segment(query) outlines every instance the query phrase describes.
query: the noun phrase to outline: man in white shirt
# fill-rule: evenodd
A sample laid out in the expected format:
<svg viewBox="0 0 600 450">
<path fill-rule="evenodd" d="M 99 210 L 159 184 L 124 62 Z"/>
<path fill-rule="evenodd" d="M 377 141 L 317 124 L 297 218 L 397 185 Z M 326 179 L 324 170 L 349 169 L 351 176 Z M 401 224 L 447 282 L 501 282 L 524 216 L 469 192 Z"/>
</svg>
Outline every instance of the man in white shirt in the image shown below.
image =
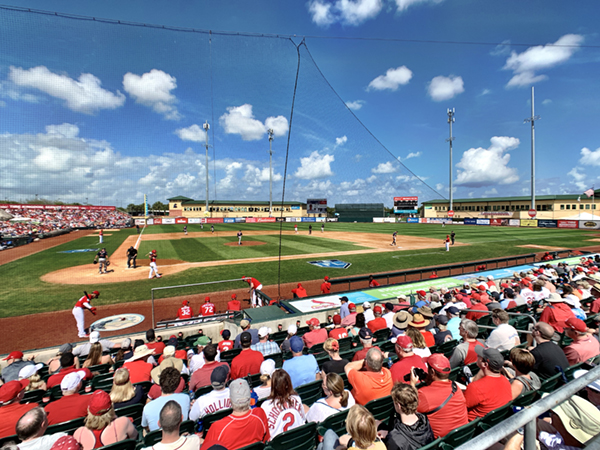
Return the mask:
<svg viewBox="0 0 600 450">
<path fill-rule="evenodd" d="M 385 309 L 386 313 L 382 316 L 386 321 L 387 325 L 387 328 L 391 330 L 394 324 L 393 320 L 395 313 L 393 304 L 388 302 L 389 303 L 385 303 Z"/>
<path fill-rule="evenodd" d="M 369 321 L 374 320 L 374 314 L 371 308 L 371 306 L 370 302 L 365 302 L 362 304 L 363 308 L 363 314 L 365 318 L 365 324 L 368 324 Z"/>
<path fill-rule="evenodd" d="M 516 329 L 508 324 L 509 320 L 509 316 L 506 311 L 499 309 L 492 310 L 492 321 L 497 328 L 492 331 L 486 341 L 486 346 L 490 348 L 494 348 L 500 351 L 512 349 L 515 346 L 520 344 L 520 340 Z"/>
<path fill-rule="evenodd" d="M 61 432 L 48 435 L 44 435 L 48 426 L 47 416 L 43 408 L 37 407 L 26 412 L 18 421 L 16 425 L 16 430 L 17 436 L 22 442 L 18 444 L 19 450 L 49 450 L 59 438 L 68 434 Z"/>
<path fill-rule="evenodd" d="M 221 410 L 231 408 L 231 404 L 229 388 L 226 387 L 227 381 L 229 377 L 229 370 L 226 365 L 216 367 L 211 374 L 211 383 L 213 390 L 195 400 L 189 415 L 190 419 L 195 421 L 202 418 L 208 414 Z"/>
</svg>

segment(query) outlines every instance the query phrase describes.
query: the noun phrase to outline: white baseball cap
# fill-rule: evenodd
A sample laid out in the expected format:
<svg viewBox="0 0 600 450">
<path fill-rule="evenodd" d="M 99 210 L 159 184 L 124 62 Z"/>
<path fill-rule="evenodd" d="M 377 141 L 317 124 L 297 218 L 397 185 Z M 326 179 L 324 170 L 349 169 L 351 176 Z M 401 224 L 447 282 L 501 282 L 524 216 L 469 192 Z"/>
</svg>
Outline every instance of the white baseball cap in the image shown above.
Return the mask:
<svg viewBox="0 0 600 450">
<path fill-rule="evenodd" d="M 61 382 L 61 391 L 69 391 L 74 390 L 85 377 L 86 376 L 86 372 L 82 370 L 72 372 L 66 375 Z"/>
<path fill-rule="evenodd" d="M 261 327 L 258 331 L 258 336 L 262 338 L 268 336 L 272 332 L 271 328 L 265 327 Z"/>
<path fill-rule="evenodd" d="M 364 302 L 362 305 L 364 310 L 364 308 L 368 308 L 366 309 L 371 308 L 371 306 L 370 302 L 366 301 L 368 302 Z"/>
<path fill-rule="evenodd" d="M 290 324 L 287 330 L 288 334 L 293 335 L 295 335 L 297 332 L 297 325 L 295 324 Z"/>
<path fill-rule="evenodd" d="M 92 344 L 98 342 L 100 339 L 100 334 L 98 331 L 94 331 L 90 333 L 89 338 L 89 342 Z"/>
<path fill-rule="evenodd" d="M 43 366 L 43 364 L 39 363 L 37 364 L 29 364 L 21 368 L 18 375 L 19 379 L 27 379 L 29 378 L 39 371 Z"/>
<path fill-rule="evenodd" d="M 274 360 L 272 359 L 266 359 L 261 363 L 260 370 L 260 374 L 263 375 L 267 375 L 271 376 L 275 370 L 276 369 L 276 365 Z"/>
</svg>

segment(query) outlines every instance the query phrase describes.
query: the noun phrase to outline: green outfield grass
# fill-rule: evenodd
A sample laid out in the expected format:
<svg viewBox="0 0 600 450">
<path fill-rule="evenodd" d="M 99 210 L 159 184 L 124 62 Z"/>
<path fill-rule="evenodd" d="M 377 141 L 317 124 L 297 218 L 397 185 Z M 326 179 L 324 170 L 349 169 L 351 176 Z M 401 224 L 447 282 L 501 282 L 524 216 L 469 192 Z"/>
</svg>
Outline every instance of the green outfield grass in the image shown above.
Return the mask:
<svg viewBox="0 0 600 450">
<path fill-rule="evenodd" d="M 346 242 L 323 239 L 320 235 L 320 224 L 313 224 L 313 235 L 308 237 L 308 224 L 302 222 L 299 226 L 300 235 L 282 235 L 282 255 L 298 255 L 297 259 L 280 262 L 256 263 L 243 263 L 232 266 L 218 266 L 189 269 L 181 273 L 158 279 L 100 285 L 59 285 L 42 282 L 39 277 L 55 270 L 90 263 L 95 253 L 59 253 L 64 251 L 98 247 L 97 238 L 85 237 L 16 261 L 0 267 L 2 286 L 0 290 L 0 317 L 6 317 L 58 310 L 70 310 L 84 289 L 89 291 L 98 288 L 102 293 L 97 305 L 150 299 L 150 288 L 164 286 L 233 279 L 251 275 L 266 285 L 317 279 L 329 274 L 331 278 L 414 268 L 535 252 L 544 250 L 519 247 L 528 244 L 552 247 L 575 248 L 596 245 L 592 240 L 594 232 L 587 230 L 572 230 L 471 226 L 449 226 L 412 224 L 326 223 L 326 231 L 339 231 L 380 233 L 384 242 L 391 242 L 391 233 L 396 229 L 401 236 L 398 241 L 400 247 L 407 236 L 418 236 L 439 239 L 440 247 L 435 249 L 344 255 L 337 258 L 353 264 L 346 270 L 328 270 L 310 265 L 304 255 L 331 251 L 330 259 L 336 258 L 336 252 L 363 248 Z M 215 235 L 208 238 L 145 242 L 141 245 L 140 254 L 156 248 L 160 258 L 178 259 L 188 261 L 212 261 L 224 259 L 238 259 L 279 255 L 279 235 L 245 236 L 246 240 L 265 241 L 266 245 L 252 247 L 224 246 L 224 242 L 237 241 L 235 237 L 220 236 L 219 231 L 256 230 L 279 230 L 279 224 L 217 224 Z M 111 255 L 128 236 L 136 234 L 136 229 L 108 232 L 103 244 Z M 444 252 L 442 241 L 453 229 L 456 233 L 457 241 L 471 245 L 452 248 L 450 252 Z M 182 225 L 162 225 L 147 228 L 144 233 L 152 234 L 182 231 Z M 195 289 L 194 293 L 245 287 L 245 282 L 239 282 L 207 287 L 203 290 Z M 210 235 L 210 226 L 201 230 L 199 225 L 188 225 L 188 232 L 201 231 Z M 284 223 L 283 230 L 293 230 L 293 223 Z M 281 292 L 285 296 L 292 293 Z"/>
</svg>

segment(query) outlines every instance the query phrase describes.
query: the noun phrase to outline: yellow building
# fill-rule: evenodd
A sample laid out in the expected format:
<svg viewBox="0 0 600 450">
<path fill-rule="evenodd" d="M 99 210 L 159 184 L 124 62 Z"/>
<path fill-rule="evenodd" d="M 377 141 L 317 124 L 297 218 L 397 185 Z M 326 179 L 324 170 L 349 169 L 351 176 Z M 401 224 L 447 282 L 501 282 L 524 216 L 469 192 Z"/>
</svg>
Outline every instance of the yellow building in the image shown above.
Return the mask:
<svg viewBox="0 0 600 450">
<path fill-rule="evenodd" d="M 510 197 L 453 199 L 454 219 L 469 218 L 528 219 L 530 219 L 529 213 L 531 202 L 531 197 Z M 546 195 L 536 196 L 536 219 L 556 220 L 569 218 L 577 220 L 577 216 L 587 219 L 592 215 L 598 216 L 600 189 L 597 189 L 593 198 L 585 195 Z M 423 207 L 423 218 L 448 218 L 449 200 L 431 200 L 422 203 Z"/>
<path fill-rule="evenodd" d="M 269 201 L 233 201 L 215 200 L 209 201 L 209 207 L 207 212 L 205 200 L 195 200 L 182 196 L 178 196 L 168 199 L 169 205 L 169 217 L 175 217 L 198 218 L 237 218 L 250 217 L 257 218 L 280 217 L 282 207 L 280 202 L 273 202 L 273 210 L 271 214 L 269 211 Z M 292 201 L 288 201 L 283 203 L 283 217 L 287 218 L 298 217 L 308 217 L 306 203 Z"/>
</svg>

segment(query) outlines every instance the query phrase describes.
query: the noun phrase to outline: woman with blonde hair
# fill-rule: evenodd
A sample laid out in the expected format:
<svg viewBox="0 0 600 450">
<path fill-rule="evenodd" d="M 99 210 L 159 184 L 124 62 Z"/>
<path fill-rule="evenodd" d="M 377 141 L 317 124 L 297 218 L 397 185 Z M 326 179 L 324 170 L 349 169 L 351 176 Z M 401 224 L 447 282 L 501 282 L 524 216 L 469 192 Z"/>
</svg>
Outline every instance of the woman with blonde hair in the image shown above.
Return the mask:
<svg viewBox="0 0 600 450">
<path fill-rule="evenodd" d="M 103 355 L 103 348 L 100 342 L 92 343 L 90 349 L 87 359 L 83 362 L 82 367 L 87 368 L 101 364 L 105 364 L 112 363 L 112 359 L 110 355 Z"/>
<path fill-rule="evenodd" d="M 423 358 L 427 358 L 427 357 L 431 356 L 431 351 L 426 345 L 425 340 L 422 333 L 417 329 L 409 326 L 406 330 L 406 334 L 412 339 L 413 343 L 413 352 L 419 356 Z"/>
<path fill-rule="evenodd" d="M 125 368 L 120 368 L 115 372 L 113 380 L 113 386 L 110 392 L 110 397 L 115 409 L 135 404 L 143 404 L 146 400 L 146 396 L 141 385 L 133 385 L 130 380 L 129 371 Z"/>
<path fill-rule="evenodd" d="M 30 364 L 21 368 L 18 375 L 20 380 L 29 380 L 29 384 L 25 388 L 25 392 L 29 391 L 38 390 L 47 390 L 47 386 L 45 381 L 41 377 L 38 372 L 43 366 L 43 364 Z"/>
<path fill-rule="evenodd" d="M 109 394 L 101 390 L 96 390 L 91 396 L 88 408 L 88 413 L 85 419 L 85 426 L 79 428 L 74 432 L 73 436 L 81 445 L 83 450 L 90 450 L 112 444 L 127 439 L 137 439 L 138 433 L 132 421 L 127 417 L 117 417 L 114 410 Z"/>
<path fill-rule="evenodd" d="M 323 345 L 323 349 L 329 354 L 330 360 L 325 362 L 322 366 L 322 374 L 335 373 L 344 373 L 344 369 L 346 365 L 349 361 L 340 357 L 339 352 L 339 344 L 338 340 L 331 338 L 327 338 Z"/>
<path fill-rule="evenodd" d="M 308 422 L 321 422 L 330 416 L 353 406 L 355 401 L 351 393 L 345 389 L 344 382 L 341 376 L 334 372 L 324 375 L 322 383 L 322 387 L 326 397 L 318 400 L 309 408 L 306 417 Z"/>
<path fill-rule="evenodd" d="M 351 407 L 346 420 L 346 429 L 348 433 L 338 438 L 337 434 L 332 430 L 328 430 L 325 434 L 323 442 L 319 445 L 318 450 L 332 450 L 336 448 L 340 445 L 344 446 L 349 450 L 386 450 L 386 445 L 377 437 L 377 427 L 375 419 L 371 413 L 362 405 L 356 404 Z"/>
</svg>

